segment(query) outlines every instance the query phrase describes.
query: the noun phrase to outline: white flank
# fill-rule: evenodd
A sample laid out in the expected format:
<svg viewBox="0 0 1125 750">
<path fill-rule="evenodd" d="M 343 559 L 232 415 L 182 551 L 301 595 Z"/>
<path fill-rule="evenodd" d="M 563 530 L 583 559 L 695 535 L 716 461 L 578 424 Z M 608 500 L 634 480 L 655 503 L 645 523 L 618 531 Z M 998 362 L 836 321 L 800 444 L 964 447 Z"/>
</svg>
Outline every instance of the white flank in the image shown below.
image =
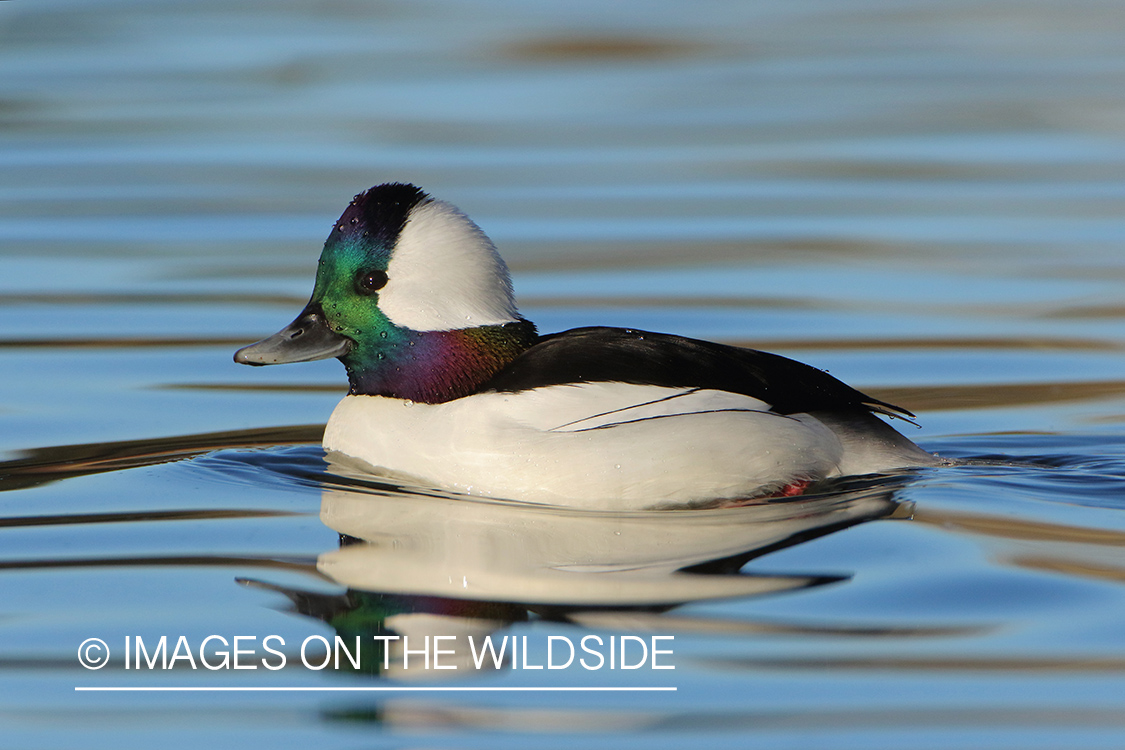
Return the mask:
<svg viewBox="0 0 1125 750">
<path fill-rule="evenodd" d="M 552 386 L 518 393 L 482 393 L 435 406 L 373 396 L 347 396 L 334 411 L 324 435 L 324 448 L 359 459 L 386 473 L 423 480 L 426 484 L 481 496 L 591 508 L 630 509 L 717 499 L 748 497 L 774 491 L 794 481 L 837 476 L 845 465 L 850 473 L 865 473 L 918 463 L 916 455 L 908 462 L 894 448 L 866 451 L 859 461 L 850 459 L 845 443 L 862 442 L 855 430 L 842 439 L 836 430 L 810 415 L 783 416 L 765 410 L 767 406 L 754 398 L 712 390 L 665 388 L 615 383 Z"/>
<path fill-rule="evenodd" d="M 397 325 L 418 331 L 451 330 L 507 323 L 517 320 L 518 316 L 507 267 L 489 238 L 473 221 L 449 203 L 434 201 L 416 207 L 411 211 L 392 253 L 387 270 L 388 284 L 379 293 L 379 308 Z"/>
</svg>

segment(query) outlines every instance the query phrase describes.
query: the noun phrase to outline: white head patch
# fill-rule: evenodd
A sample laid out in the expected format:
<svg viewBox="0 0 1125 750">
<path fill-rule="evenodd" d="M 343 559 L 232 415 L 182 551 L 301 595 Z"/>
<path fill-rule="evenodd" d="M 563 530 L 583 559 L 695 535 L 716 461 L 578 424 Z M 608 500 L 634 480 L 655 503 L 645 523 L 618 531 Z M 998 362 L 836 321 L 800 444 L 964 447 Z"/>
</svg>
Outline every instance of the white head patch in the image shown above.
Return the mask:
<svg viewBox="0 0 1125 750">
<path fill-rule="evenodd" d="M 388 283 L 379 293 L 379 307 L 394 324 L 417 331 L 450 330 L 508 323 L 519 320 L 507 267 L 491 241 L 479 227 L 455 207 L 445 202 L 431 201 L 412 209 L 393 249 L 387 269 Z"/>
</svg>

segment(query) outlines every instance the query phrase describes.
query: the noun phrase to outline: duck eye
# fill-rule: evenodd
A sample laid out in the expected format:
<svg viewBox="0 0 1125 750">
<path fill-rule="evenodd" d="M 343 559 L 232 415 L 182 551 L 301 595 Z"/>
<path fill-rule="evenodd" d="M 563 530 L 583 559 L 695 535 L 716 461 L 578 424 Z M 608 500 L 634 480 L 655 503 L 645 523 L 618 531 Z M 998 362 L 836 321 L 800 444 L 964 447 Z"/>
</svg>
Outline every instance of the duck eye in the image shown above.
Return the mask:
<svg viewBox="0 0 1125 750">
<path fill-rule="evenodd" d="M 388 280 L 387 272 L 380 270 L 373 270 L 375 271 L 361 272 L 357 278 L 357 288 L 360 293 L 367 294 L 371 294 L 379 290 L 385 286 Z"/>
</svg>

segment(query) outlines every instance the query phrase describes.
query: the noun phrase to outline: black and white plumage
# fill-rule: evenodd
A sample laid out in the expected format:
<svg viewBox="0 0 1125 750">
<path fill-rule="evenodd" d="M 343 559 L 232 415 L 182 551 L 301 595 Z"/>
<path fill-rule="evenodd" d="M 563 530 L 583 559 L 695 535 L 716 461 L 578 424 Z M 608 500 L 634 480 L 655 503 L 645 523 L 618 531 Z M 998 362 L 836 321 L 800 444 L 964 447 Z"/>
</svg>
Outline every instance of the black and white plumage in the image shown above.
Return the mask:
<svg viewBox="0 0 1125 750">
<path fill-rule="evenodd" d="M 383 185 L 357 196 L 333 229 L 322 254 L 312 300 L 290 328 L 236 353 L 236 361 L 256 365 L 338 356 L 347 368 L 352 391 L 335 409 L 324 434 L 324 448 L 361 460 L 374 471 L 475 495 L 591 508 L 628 509 L 792 494 L 820 479 L 940 463 L 875 416 L 910 413 L 861 393 L 818 369 L 777 355 L 666 334 L 611 328 L 584 328 L 540 337 L 516 310 L 507 269 L 490 240 L 463 213 L 409 185 Z"/>
<path fill-rule="evenodd" d="M 586 327 L 544 336 L 483 386 L 481 390 L 518 391 L 534 387 L 589 382 L 617 382 L 647 385 L 721 390 L 753 397 L 768 403 L 770 410 L 783 414 L 822 410 L 857 409 L 913 417 L 908 411 L 867 396 L 822 371 L 779 355 L 668 334 L 607 327 Z"/>
</svg>

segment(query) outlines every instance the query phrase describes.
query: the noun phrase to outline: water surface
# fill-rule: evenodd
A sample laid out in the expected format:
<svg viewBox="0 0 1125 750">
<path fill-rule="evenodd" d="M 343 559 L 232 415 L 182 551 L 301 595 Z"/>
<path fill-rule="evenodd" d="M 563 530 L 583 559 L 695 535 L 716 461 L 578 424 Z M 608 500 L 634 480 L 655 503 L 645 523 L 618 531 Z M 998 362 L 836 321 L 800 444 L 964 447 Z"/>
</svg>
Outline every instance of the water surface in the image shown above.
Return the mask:
<svg viewBox="0 0 1125 750">
<path fill-rule="evenodd" d="M 1125 737 L 1125 103 L 1124 10 L 1115 3 L 619 3 L 241 3 L 52 2 L 0 4 L 0 399 L 0 677 L 4 734 L 14 746 L 274 746 L 625 747 L 1120 748 Z M 353 193 L 385 180 L 409 180 L 465 209 L 494 239 L 511 265 L 522 311 L 545 332 L 589 324 L 632 326 L 769 349 L 810 363 L 920 415 L 905 435 L 965 464 L 838 486 L 784 503 L 672 513 L 592 514 L 471 500 L 363 477 L 326 461 L 318 437 L 346 382 L 337 362 L 251 370 L 232 363 L 232 350 L 284 326 L 306 301 L 322 239 Z M 397 669 L 394 641 L 353 667 L 306 669 L 298 647 L 309 636 L 375 643 L 394 634 L 524 638 L 541 649 L 550 637 L 670 645 L 674 670 L 471 668 L 462 648 L 450 673 Z M 124 639 L 233 637 L 273 635 L 286 643 L 284 669 L 125 669 Z M 674 687 L 676 692 L 75 692 L 75 687 Z M 89 672 L 75 658 L 80 643 L 96 636 L 114 651 L 107 668 Z"/>
</svg>

